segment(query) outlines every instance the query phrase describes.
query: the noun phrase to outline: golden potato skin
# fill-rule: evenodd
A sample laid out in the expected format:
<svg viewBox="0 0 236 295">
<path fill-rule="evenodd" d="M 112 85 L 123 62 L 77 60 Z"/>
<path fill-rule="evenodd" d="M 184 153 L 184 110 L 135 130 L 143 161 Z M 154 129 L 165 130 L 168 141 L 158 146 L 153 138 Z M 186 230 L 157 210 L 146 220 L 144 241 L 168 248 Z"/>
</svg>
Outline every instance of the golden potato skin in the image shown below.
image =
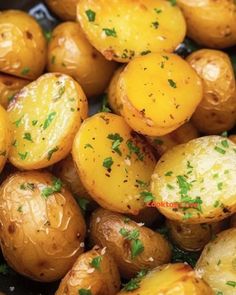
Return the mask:
<svg viewBox="0 0 236 295">
<path fill-rule="evenodd" d="M 46 3 L 52 11 L 54 13 L 61 19 L 65 21 L 75 21 L 76 19 L 76 7 L 79 0 L 62 0 L 64 1 L 58 0 L 45 0 Z"/>
<path fill-rule="evenodd" d="M 117 66 L 115 62 L 108 61 L 93 47 L 91 45 L 86 38 L 79 24 L 74 22 L 67 22 L 59 25 L 53 30 L 51 42 L 49 42 L 47 68 L 49 72 L 59 72 L 67 74 L 73 77 L 81 86 L 88 97 L 99 95 L 105 90 L 113 73 Z"/>
<path fill-rule="evenodd" d="M 81 254 L 70 271 L 67 274 L 61 282 L 59 287 L 55 295 L 78 295 L 79 290 L 83 289 L 90 290 L 91 294 L 96 295 L 115 295 L 119 291 L 120 283 L 120 276 L 116 265 L 112 257 L 107 253 L 106 249 L 99 249 L 99 247 L 94 247 L 93 249 L 83 254 Z M 93 260 L 97 258 L 98 256 L 101 261 L 99 264 L 98 269 L 94 268 L 91 264 Z"/>
<path fill-rule="evenodd" d="M 115 60 L 122 63 L 126 63 L 135 57 L 153 52 L 173 52 L 178 45 L 183 41 L 186 33 L 186 27 L 185 20 L 179 8 L 164 0 L 110 0 L 109 3 L 105 0 L 80 0 L 77 7 L 77 17 L 86 35 L 93 46 L 98 50 L 109 60 Z"/>
<path fill-rule="evenodd" d="M 0 173 L 2 171 L 7 159 L 12 140 L 12 131 L 10 126 L 10 122 L 8 118 L 7 112 L 5 111 L 1 105 L 0 106 Z"/>
<path fill-rule="evenodd" d="M 222 220 L 236 212 L 235 184 L 236 182 L 236 145 L 226 138 L 219 136 L 206 136 L 192 140 L 188 143 L 179 145 L 166 152 L 159 160 L 152 176 L 151 190 L 155 198 L 154 202 L 160 211 L 169 219 L 189 223 L 203 223 L 216 222 Z M 160 202 L 166 202 L 162 206 Z M 186 207 L 192 205 L 196 207 Z M 174 208 L 173 203 L 177 205 Z"/>
<path fill-rule="evenodd" d="M 236 228 L 232 228 L 222 232 L 212 241 L 205 247 L 198 261 L 196 266 L 196 270 L 201 276 L 209 285 L 217 295 L 217 292 L 221 292 L 225 295 L 231 295 L 235 294 L 235 288 L 236 268 L 235 264 L 236 260 Z"/>
<path fill-rule="evenodd" d="M 218 1 L 212 0 L 201 0 L 199 3 L 199 0 L 177 0 L 177 4 L 181 9 L 185 17 L 187 24 L 187 35 L 196 42 L 204 46 L 212 48 L 224 48 L 232 46 L 236 44 L 236 28 L 235 24 L 236 20 L 236 15 L 235 4 L 234 0 L 222 0 Z"/>
<path fill-rule="evenodd" d="M 128 294 L 137 295 L 191 295 L 214 295 L 213 291 L 210 288 L 205 282 L 197 277 L 193 270 L 189 265 L 182 263 L 178 263 L 174 264 L 169 264 L 162 266 L 158 267 L 151 271 L 143 278 L 139 284 L 139 288 L 133 291 L 128 291 L 122 290 L 116 295 L 130 295 Z"/>
<path fill-rule="evenodd" d="M 0 71 L 9 74 L 31 80 L 37 79 L 43 72 L 46 62 L 46 41 L 41 28 L 35 19 L 23 11 L 16 10 L 0 11 Z"/>
<path fill-rule="evenodd" d="M 135 276 L 137 272 L 146 269 L 151 269 L 155 267 L 169 262 L 171 257 L 171 250 L 167 241 L 158 233 L 144 226 L 140 226 L 135 222 L 131 220 L 126 220 L 125 216 L 103 209 L 97 209 L 92 215 L 90 222 L 90 237 L 92 244 L 107 248 L 107 249 L 114 258 L 120 271 L 121 276 L 128 278 Z M 138 230 L 139 234 L 139 238 L 144 247 L 143 252 L 132 258 L 131 253 L 131 242 L 124 238 L 121 233 L 122 228 L 123 229 L 130 231 Z"/>
<path fill-rule="evenodd" d="M 230 226 L 232 227 L 236 227 L 236 214 L 232 215 L 232 216 L 230 220 Z"/>
<path fill-rule="evenodd" d="M 196 128 L 197 127 L 194 127 L 192 123 L 188 122 L 178 128 L 172 132 L 163 136 L 155 137 L 147 137 L 148 142 L 151 144 L 160 156 L 164 154 L 167 150 L 177 145 L 182 143 L 186 143 L 195 138 L 199 137 L 199 134 Z"/>
<path fill-rule="evenodd" d="M 15 94 L 21 90 L 24 86 L 30 83 L 30 81 L 23 79 L 18 78 L 8 75 L 4 74 L 0 74 L 0 105 L 1 105 L 6 109 L 9 103 L 13 98 Z"/>
<path fill-rule="evenodd" d="M 203 49 L 194 52 L 189 57 L 188 55 L 187 60 L 191 66 L 195 69 L 198 74 L 202 79 L 203 83 L 203 98 L 192 117 L 193 124 L 202 132 L 209 134 L 218 134 L 233 127 L 236 120 L 236 87 L 234 73 L 232 65 L 228 55 L 218 50 Z"/>
<path fill-rule="evenodd" d="M 84 121 L 75 138 L 72 150 L 72 155 L 79 173 L 81 181 L 93 199 L 101 206 L 107 209 L 117 212 L 136 215 L 146 206 L 140 194 L 144 189 L 140 182 L 146 187 L 149 185 L 150 179 L 156 163 L 156 161 L 147 143 L 131 130 L 122 117 L 109 113 L 99 113 Z M 112 146 L 118 143 L 118 150 Z"/>
<path fill-rule="evenodd" d="M 167 225 L 171 239 L 174 243 L 178 245 L 181 249 L 189 251 L 201 251 L 204 247 L 214 236 L 225 228 L 225 222 L 223 221 L 218 222 L 214 223 L 202 224 L 190 224 L 168 220 L 167 221 Z"/>
<path fill-rule="evenodd" d="M 48 282 L 60 279 L 72 266 L 79 254 L 83 252 L 82 244 L 85 234 L 85 223 L 79 208 L 71 194 L 67 190 L 62 187 L 60 191 L 53 193 L 48 196 L 43 195 L 44 189 L 53 186 L 54 177 L 51 174 L 39 172 L 23 172 L 10 175 L 1 186 L 0 191 L 0 238 L 2 251 L 5 258 L 11 267 L 21 274 L 37 281 Z"/>
<path fill-rule="evenodd" d="M 110 82 L 107 92 L 108 97 L 108 101 L 109 105 L 115 114 L 120 115 L 121 115 L 123 106 L 122 102 L 119 95 L 117 95 L 117 88 L 120 75 L 124 69 L 126 67 L 124 66 L 120 66 L 115 72 Z"/>
<path fill-rule="evenodd" d="M 129 125 L 136 131 L 145 135 L 152 136 L 161 136 L 167 134 L 181 126 L 189 120 L 202 98 L 202 84 L 201 80 L 196 73 L 187 62 L 180 57 L 174 54 L 167 54 L 153 53 L 148 55 L 136 58 L 128 64 L 124 70 L 120 75 L 118 85 L 118 94 L 123 105 L 122 114 Z"/>
<path fill-rule="evenodd" d="M 38 169 L 49 166 L 59 161 L 69 154 L 76 133 L 79 128 L 81 123 L 87 116 L 87 100 L 82 89 L 77 82 L 67 75 L 56 73 L 50 73 L 42 76 L 38 79 L 25 87 L 15 96 L 8 108 L 8 112 L 14 133 L 13 144 L 10 151 L 9 159 L 12 164 L 20 169 L 30 170 L 33 169 Z"/>
</svg>

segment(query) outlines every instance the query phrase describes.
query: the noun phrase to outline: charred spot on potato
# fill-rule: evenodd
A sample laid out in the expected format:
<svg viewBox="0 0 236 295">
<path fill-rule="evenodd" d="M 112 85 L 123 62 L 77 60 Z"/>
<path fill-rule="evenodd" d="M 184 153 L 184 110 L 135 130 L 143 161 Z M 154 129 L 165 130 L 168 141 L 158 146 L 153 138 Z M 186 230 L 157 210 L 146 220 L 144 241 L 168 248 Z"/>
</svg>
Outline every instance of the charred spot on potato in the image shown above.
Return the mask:
<svg viewBox="0 0 236 295">
<path fill-rule="evenodd" d="M 26 30 L 26 35 L 28 39 L 32 40 L 33 38 L 33 36 L 31 32 L 27 31 Z"/>
<path fill-rule="evenodd" d="M 16 230 L 16 228 L 15 223 L 12 223 L 8 226 L 8 230 L 9 234 L 14 234 Z"/>
</svg>

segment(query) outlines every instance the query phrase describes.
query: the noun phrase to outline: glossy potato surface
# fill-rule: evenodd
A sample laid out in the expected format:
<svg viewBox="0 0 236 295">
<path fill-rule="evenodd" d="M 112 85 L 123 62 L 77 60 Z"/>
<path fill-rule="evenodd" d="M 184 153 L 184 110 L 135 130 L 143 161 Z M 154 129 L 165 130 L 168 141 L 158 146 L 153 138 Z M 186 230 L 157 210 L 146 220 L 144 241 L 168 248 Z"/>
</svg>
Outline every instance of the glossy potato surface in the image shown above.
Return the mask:
<svg viewBox="0 0 236 295">
<path fill-rule="evenodd" d="M 145 205 L 144 201 L 140 194 L 148 187 L 152 173 L 155 167 L 156 161 L 147 144 L 136 135 L 126 123 L 122 117 L 109 113 L 99 113 L 84 121 L 75 138 L 72 151 L 73 158 L 76 164 L 82 182 L 93 199 L 104 208 L 118 212 L 137 215 Z"/>
<path fill-rule="evenodd" d="M 235 4 L 234 0 L 222 0 L 218 1 L 212 0 L 177 0 L 177 4 L 182 10 L 186 20 L 187 24 L 187 35 L 196 42 L 204 46 L 212 48 L 224 48 L 232 46 L 236 44 L 236 28 L 235 24 L 236 20 L 236 15 Z"/>
<path fill-rule="evenodd" d="M 12 139 L 12 131 L 10 126 L 10 122 L 8 118 L 7 112 L 0 106 L 0 174 L 6 162 L 8 155 Z"/>
<path fill-rule="evenodd" d="M 51 174 L 36 172 L 25 172 L 23 173 L 16 173 L 8 177 L 1 186 L 0 191 L 0 236 L 2 252 L 6 260 L 11 267 L 19 273 L 34 280 L 45 282 L 53 281 L 61 278 L 72 266 L 79 254 L 83 252 L 82 244 L 85 234 L 85 224 L 79 208 L 69 191 L 63 188 L 59 180 L 54 178 Z"/>
<path fill-rule="evenodd" d="M 18 78 L 8 75 L 4 74 L 0 74 L 0 105 L 1 105 L 6 109 L 9 103 L 13 98 L 15 94 L 19 91 L 26 85 L 30 83 L 30 81 L 24 79 Z"/>
<path fill-rule="evenodd" d="M 46 62 L 46 41 L 41 28 L 35 19 L 23 11 L 15 10 L 0 11 L 0 70 L 5 73 L 31 80 L 38 78 L 43 72 Z"/>
<path fill-rule="evenodd" d="M 236 171 L 236 145 L 226 138 L 219 136 L 206 136 L 192 140 L 188 143 L 179 145 L 166 152 L 160 159 L 152 176 L 151 190 L 154 196 L 157 207 L 167 218 L 188 223 L 202 223 L 219 221 L 236 212 L 236 197 L 235 193 Z M 161 206 L 160 202 L 168 202 L 167 205 Z M 171 203 L 178 205 L 174 209 Z M 196 207 L 190 207 L 191 204 Z"/>
<path fill-rule="evenodd" d="M 154 136 L 161 136 L 169 133 L 185 123 L 189 120 L 202 98 L 202 84 L 201 80 L 196 73 L 187 62 L 180 57 L 174 54 L 168 54 L 154 53 L 142 57 L 138 57 L 129 63 L 120 75 L 118 86 L 118 94 L 123 104 L 122 114 L 129 125 L 136 131 L 145 135 Z"/>
<path fill-rule="evenodd" d="M 68 20 L 72 20 L 72 21 L 76 20 L 76 7 L 79 0 L 45 0 L 46 3 L 52 11 L 53 12 L 61 19 L 66 21 Z"/>
<path fill-rule="evenodd" d="M 116 295 L 131 295 L 129 294 L 138 295 L 191 295 L 213 295 L 214 293 L 206 283 L 202 280 L 197 277 L 192 269 L 189 265 L 181 263 L 175 264 L 170 264 L 163 266 L 157 268 L 149 272 L 141 281 L 138 288 L 133 291 L 129 291 L 123 290 Z"/>
<path fill-rule="evenodd" d="M 200 276 L 208 283 L 215 293 L 221 292 L 225 295 L 234 295 L 235 293 L 236 264 L 236 228 L 232 228 L 222 232 L 211 242 L 205 247 L 196 266 L 196 269 Z"/>
<path fill-rule="evenodd" d="M 61 282 L 59 288 L 55 294 L 56 295 L 76 295 L 80 294 L 105 295 L 115 295 L 119 291 L 120 283 L 120 276 L 116 265 L 112 257 L 107 251 L 106 248 L 100 249 L 98 247 L 94 247 L 93 249 L 79 256 L 79 257 L 72 268 L 67 274 Z"/>
<path fill-rule="evenodd" d="M 226 130 L 230 130 L 234 126 L 236 119 L 236 88 L 234 72 L 229 56 L 221 51 L 206 49 L 195 51 L 189 57 L 188 55 L 187 60 L 191 66 L 195 69 L 198 74 L 202 79 L 203 83 L 203 98 L 196 110 L 192 118 L 192 122 L 198 129 L 198 130 L 207 134 L 218 134 Z"/>
<path fill-rule="evenodd" d="M 43 168 L 51 165 L 65 157 L 70 152 L 75 135 L 80 126 L 82 120 L 86 118 L 87 114 L 87 100 L 79 84 L 70 77 L 66 75 L 56 73 L 54 74 L 46 74 L 42 76 L 37 80 L 28 85 L 19 92 L 14 98 L 8 108 L 8 113 L 14 132 L 13 144 L 10 151 L 9 158 L 10 162 L 18 168 L 27 170 Z"/>
<path fill-rule="evenodd" d="M 152 269 L 160 265 L 170 262 L 171 254 L 171 249 L 168 243 L 161 234 L 153 231 L 145 226 L 141 226 L 135 222 L 126 218 L 119 214 L 103 209 L 99 209 L 94 212 L 90 221 L 90 239 L 94 245 L 98 245 L 102 247 L 106 247 L 116 261 L 122 277 L 129 278 L 134 277 L 136 273 L 144 269 Z M 137 232 L 138 238 L 141 242 L 143 246 L 143 252 L 138 253 L 132 257 L 133 247 L 132 240 L 128 240 L 122 235 L 122 231 L 127 231 L 131 233 Z"/>
<path fill-rule="evenodd" d="M 49 43 L 47 68 L 49 72 L 59 72 L 67 74 L 73 77 L 81 86 L 88 97 L 99 95 L 105 90 L 116 67 L 116 63 L 106 60 L 103 55 L 94 48 L 91 45 L 86 38 L 79 24 L 74 22 L 66 22 L 59 25 L 53 30 L 52 37 Z"/>
<path fill-rule="evenodd" d="M 98 50 L 109 60 L 115 60 L 119 62 L 128 62 L 134 57 L 147 54 L 151 52 L 173 52 L 177 46 L 183 41 L 186 31 L 186 26 L 184 18 L 180 10 L 177 6 L 173 6 L 169 1 L 159 0 L 112 0 L 108 2 L 105 0 L 80 0 L 77 7 L 77 17 L 85 33 L 93 46 Z"/>
</svg>

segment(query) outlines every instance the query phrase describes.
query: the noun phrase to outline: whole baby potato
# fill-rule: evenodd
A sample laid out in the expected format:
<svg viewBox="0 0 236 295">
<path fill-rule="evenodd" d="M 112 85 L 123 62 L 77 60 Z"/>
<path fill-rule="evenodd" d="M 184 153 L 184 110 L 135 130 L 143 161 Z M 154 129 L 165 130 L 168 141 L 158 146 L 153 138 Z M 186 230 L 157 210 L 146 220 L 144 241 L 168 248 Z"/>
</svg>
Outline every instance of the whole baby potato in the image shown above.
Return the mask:
<svg viewBox="0 0 236 295">
<path fill-rule="evenodd" d="M 105 90 L 116 67 L 116 63 L 106 60 L 103 55 L 94 48 L 91 45 L 86 38 L 79 24 L 74 22 L 65 22 L 56 27 L 53 31 L 51 41 L 49 42 L 47 67 L 49 72 L 60 72 L 72 76 L 81 86 L 88 97 L 99 95 Z"/>
<path fill-rule="evenodd" d="M 213 223 L 197 224 L 190 224 L 169 220 L 167 220 L 167 225 L 171 239 L 174 243 L 178 245 L 181 249 L 189 251 L 201 251 L 204 247 L 214 236 L 225 228 L 225 222 L 221 221 Z"/>
<path fill-rule="evenodd" d="M 90 237 L 92 244 L 101 246 L 102 247 L 106 247 L 116 261 L 122 277 L 129 278 L 133 277 L 137 272 L 146 269 L 151 269 L 155 267 L 169 262 L 171 257 L 171 250 L 169 245 L 162 235 L 144 226 L 141 226 L 135 222 L 119 214 L 103 209 L 97 209 L 92 215 L 90 222 Z"/>
<path fill-rule="evenodd" d="M 172 132 L 163 136 L 151 137 L 147 137 L 148 142 L 151 144 L 160 156 L 164 154 L 167 150 L 177 145 L 182 143 L 186 143 L 191 140 L 195 138 L 199 137 L 199 134 L 196 128 L 197 127 L 194 127 L 192 123 L 188 122 L 178 128 Z"/>
<path fill-rule="evenodd" d="M 23 11 L 15 10 L 0 11 L 0 71 L 9 74 L 31 80 L 38 78 L 43 72 L 46 62 L 46 41 L 41 28 L 35 19 Z"/>
<path fill-rule="evenodd" d="M 236 228 L 232 228 L 224 231 L 219 234 L 214 240 L 207 244 L 202 253 L 197 263 L 196 267 L 196 271 L 213 290 L 215 294 L 234 295 L 235 291 L 236 280 L 235 282 L 236 274 Z"/>
<path fill-rule="evenodd" d="M 125 285 L 123 289 L 116 295 L 131 295 L 129 294 L 138 295 L 202 295 L 214 295 L 214 294 L 210 287 L 201 279 L 197 277 L 193 270 L 189 265 L 182 263 L 178 263 L 174 264 L 169 264 L 162 266 L 158 267 L 151 271 L 145 276 L 140 273 L 136 279 L 137 284 L 133 285 L 132 282 Z"/>
<path fill-rule="evenodd" d="M 1 173 L 6 162 L 11 144 L 12 140 L 12 132 L 10 122 L 8 118 L 7 112 L 5 111 L 1 105 L 0 106 L 0 173 Z"/>
<path fill-rule="evenodd" d="M 218 1 L 212 0 L 177 0 L 177 4 L 181 9 L 185 17 L 187 24 L 187 35 L 196 42 L 204 46 L 212 48 L 224 48 L 232 46 L 236 44 L 236 19 L 235 0 L 222 0 Z"/>
<path fill-rule="evenodd" d="M 191 66 L 195 69 L 198 74 L 202 79 L 203 83 L 203 98 L 192 117 L 193 124 L 202 132 L 209 134 L 217 134 L 230 129 L 234 126 L 236 119 L 236 86 L 234 73 L 232 65 L 228 55 L 218 50 L 203 49 L 194 52 L 189 57 L 188 55 L 187 60 Z"/>
<path fill-rule="evenodd" d="M 79 254 L 83 253 L 83 242 L 85 234 L 85 223 L 79 208 L 71 194 L 62 185 L 60 180 L 47 173 L 37 172 L 23 172 L 21 173 L 16 173 L 8 177 L 1 186 L 0 191 L 0 242 L 3 254 L 6 260 L 11 267 L 19 273 L 32 279 L 43 282 L 48 282 L 57 280 L 64 276 L 72 266 Z"/>
<path fill-rule="evenodd" d="M 105 248 L 101 249 L 96 246 L 91 250 L 85 253 L 80 255 L 72 268 L 62 280 L 58 289 L 55 295 L 95 295 L 115 295 L 119 291 L 120 283 L 120 276 L 116 265 L 112 257 L 106 250 Z"/>
<path fill-rule="evenodd" d="M 29 170 L 47 167 L 61 160 L 70 153 L 74 137 L 82 122 L 87 117 L 87 100 L 82 89 L 77 82 L 73 80 L 70 76 L 58 73 L 49 73 L 43 75 L 38 79 L 25 87 L 15 96 L 8 107 L 8 113 L 14 133 L 13 140 L 9 155 L 10 162 L 19 169 Z"/>
<path fill-rule="evenodd" d="M 30 81 L 24 79 L 18 78 L 8 75 L 4 74 L 0 74 L 0 105 L 1 105 L 6 109 L 9 103 L 13 98 L 15 94 L 21 90 L 24 86 L 30 83 Z"/>
<path fill-rule="evenodd" d="M 186 33 L 186 26 L 184 18 L 179 8 L 171 4 L 170 1 L 160 0 L 110 0 L 108 3 L 107 0 L 80 0 L 77 7 L 77 17 L 86 35 L 93 46 L 98 50 L 109 60 L 115 60 L 119 62 L 128 62 L 136 56 L 145 55 L 151 52 L 173 52 L 178 45 L 183 41 Z"/>
<path fill-rule="evenodd" d="M 145 188 L 149 186 L 152 173 L 155 167 L 156 161 L 153 154 L 147 143 L 131 130 L 122 117 L 114 114 L 101 112 L 85 120 L 81 126 L 74 140 L 72 151 L 72 155 L 79 173 L 81 181 L 93 199 L 101 206 L 109 210 L 122 213 L 137 215 L 141 209 L 146 207 L 142 193 Z"/>
<path fill-rule="evenodd" d="M 159 160 L 152 176 L 151 191 L 154 197 L 153 201 L 160 211 L 169 219 L 187 223 L 203 223 L 216 222 L 222 220 L 236 212 L 236 194 L 234 189 L 236 181 L 236 145 L 231 141 L 224 137 L 218 136 L 206 136 L 189 141 L 188 143 L 179 145 L 167 151 Z"/>
<path fill-rule="evenodd" d="M 167 134 L 176 129 L 188 121 L 196 109 L 202 98 L 202 84 L 201 80 L 196 73 L 187 62 L 180 57 L 174 54 L 153 53 L 148 55 L 134 59 L 129 63 L 119 77 L 117 94 L 123 105 L 122 114 L 129 125 L 136 131 L 142 134 L 152 136 L 161 136 Z"/>
<path fill-rule="evenodd" d="M 61 19 L 66 21 L 69 20 L 73 21 L 76 20 L 76 7 L 79 0 L 45 0 L 46 3 L 52 11 L 54 13 Z"/>
</svg>

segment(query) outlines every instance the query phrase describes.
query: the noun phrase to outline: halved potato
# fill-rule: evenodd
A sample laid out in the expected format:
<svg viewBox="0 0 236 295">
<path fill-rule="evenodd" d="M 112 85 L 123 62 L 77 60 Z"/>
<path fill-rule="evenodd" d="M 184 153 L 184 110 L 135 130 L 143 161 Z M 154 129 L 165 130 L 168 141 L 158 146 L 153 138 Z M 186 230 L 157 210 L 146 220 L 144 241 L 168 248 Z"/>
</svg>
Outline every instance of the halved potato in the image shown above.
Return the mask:
<svg viewBox="0 0 236 295">
<path fill-rule="evenodd" d="M 75 138 L 72 151 L 73 158 L 77 166 L 81 181 L 94 200 L 104 208 L 118 212 L 137 215 L 141 209 L 145 207 L 144 198 L 140 195 L 144 188 L 149 187 L 150 178 L 156 163 L 155 159 L 147 144 L 136 135 L 126 123 L 122 117 L 109 113 L 99 113 L 84 121 Z"/>
<path fill-rule="evenodd" d="M 70 77 L 66 75 L 57 73 L 53 74 L 45 74 L 35 81 L 23 88 L 14 98 L 8 108 L 8 114 L 14 130 L 14 134 L 13 143 L 9 155 L 10 162 L 18 168 L 27 170 L 43 168 L 51 165 L 65 157 L 70 152 L 75 135 L 79 128 L 81 123 L 87 116 L 87 100 L 79 84 Z"/>
<path fill-rule="evenodd" d="M 170 264 L 159 267 L 151 271 L 144 277 L 140 273 L 137 278 L 130 281 L 130 283 L 126 284 L 123 290 L 116 295 L 131 295 L 129 294 L 138 295 L 199 295 L 214 295 L 214 293 L 211 289 L 203 280 L 198 278 L 191 267 L 189 265 L 182 263 L 177 263 L 175 264 Z"/>
<path fill-rule="evenodd" d="M 67 274 L 61 282 L 59 287 L 55 295 L 115 295 L 119 291 L 120 283 L 120 276 L 117 267 L 112 257 L 106 250 L 106 248 L 100 249 L 98 247 L 94 247 L 93 249 L 79 256 L 79 257 L 72 268 Z"/>
<path fill-rule="evenodd" d="M 161 136 L 167 134 L 181 126 L 189 120 L 202 98 L 202 84 L 201 80 L 196 73 L 187 62 L 180 57 L 174 54 L 153 53 L 146 56 L 136 58 L 129 63 L 119 77 L 117 94 L 123 105 L 122 114 L 129 125 L 136 131 L 145 135 L 154 136 Z"/>
<path fill-rule="evenodd" d="M 205 247 L 198 262 L 197 261 L 196 269 L 197 273 L 206 281 L 216 294 L 231 295 L 235 295 L 236 281 L 236 228 L 232 228 L 222 232 L 212 241 Z"/>
<path fill-rule="evenodd" d="M 173 52 L 177 46 L 183 41 L 186 33 L 186 27 L 185 20 L 179 8 L 173 5 L 169 1 L 161 0 L 110 0 L 109 3 L 105 0 L 80 0 L 77 7 L 77 17 L 85 33 L 93 46 L 98 50 L 109 60 L 115 60 L 119 62 L 128 62 L 135 57 L 153 52 Z"/>
<path fill-rule="evenodd" d="M 45 0 L 46 3 L 53 12 L 59 17 L 63 20 L 76 20 L 76 7 L 79 0 Z"/>
<path fill-rule="evenodd" d="M 206 223 L 219 221 L 231 215 L 236 212 L 236 193 L 235 189 L 236 177 L 236 145 L 231 141 L 224 137 L 218 136 L 206 136 L 192 140 L 188 143 L 179 145 L 166 152 L 160 159 L 152 176 L 151 191 L 155 197 L 154 202 L 156 206 L 168 219 L 189 223 Z"/>
<path fill-rule="evenodd" d="M 18 78 L 8 75 L 4 74 L 0 74 L 0 105 L 1 105 L 6 109 L 9 103 L 13 98 L 15 94 L 21 90 L 24 86 L 30 83 L 30 81 L 24 79 Z"/>
<path fill-rule="evenodd" d="M 21 173 L 16 173 L 8 177 L 1 186 L 0 191 L 0 243 L 4 257 L 12 268 L 21 274 L 37 281 L 48 282 L 57 280 L 64 276 L 66 272 L 70 269 L 78 256 L 82 253 L 84 249 L 85 223 L 79 208 L 71 194 L 62 185 L 61 181 L 50 174 L 39 172 L 23 172 Z"/>
<path fill-rule="evenodd" d="M 7 112 L 6 112 L 0 104 L 0 174 L 6 162 L 11 144 L 12 140 L 12 131 L 10 127 L 10 121 L 9 121 Z"/>
<path fill-rule="evenodd" d="M 97 209 L 92 215 L 90 222 L 90 238 L 93 245 L 98 245 L 102 247 L 106 247 L 114 258 L 120 271 L 121 276 L 125 278 L 131 278 L 139 271 L 146 269 L 152 269 L 160 265 L 170 262 L 171 256 L 171 249 L 167 240 L 160 234 L 148 228 L 128 219 L 124 216 L 104 209 Z"/>
<path fill-rule="evenodd" d="M 25 12 L 17 10 L 0 11 L 0 71 L 9 74 L 31 80 L 37 79 L 43 72 L 46 62 L 46 41 L 41 28 L 35 19 Z"/>
<path fill-rule="evenodd" d="M 81 86 L 88 97 L 99 95 L 103 93 L 109 82 L 111 77 L 117 66 L 116 63 L 106 60 L 103 55 L 94 48 L 87 40 L 79 24 L 74 22 L 67 22 L 61 24 L 54 29 L 52 34 L 52 38 L 49 43 L 47 68 L 49 72 L 60 72 L 72 76 Z"/>
</svg>

